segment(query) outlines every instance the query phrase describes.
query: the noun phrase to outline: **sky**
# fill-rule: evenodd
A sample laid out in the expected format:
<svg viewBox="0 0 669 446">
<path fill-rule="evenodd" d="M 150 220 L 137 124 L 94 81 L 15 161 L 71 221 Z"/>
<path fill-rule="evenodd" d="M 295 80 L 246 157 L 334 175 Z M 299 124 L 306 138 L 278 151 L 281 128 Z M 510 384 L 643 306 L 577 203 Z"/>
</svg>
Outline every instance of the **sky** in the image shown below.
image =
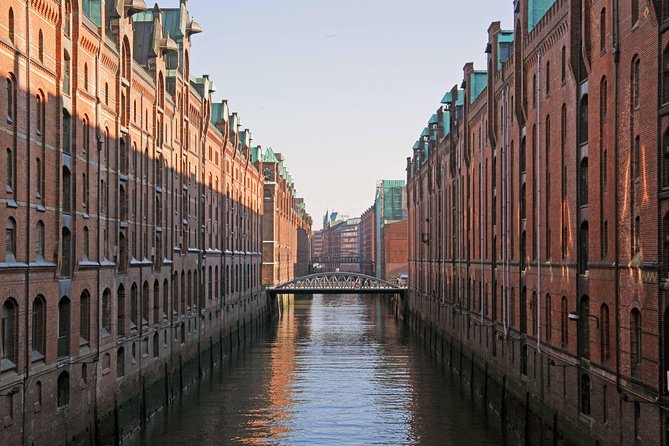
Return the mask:
<svg viewBox="0 0 669 446">
<path fill-rule="evenodd" d="M 261 145 L 282 153 L 293 176 L 298 195 L 304 198 L 314 221 L 314 229 L 320 229 L 325 210 L 336 210 L 351 217 L 359 216 L 373 204 L 377 179 L 406 179 L 406 157 L 411 155 L 411 148 L 445 93 L 461 82 L 464 63 L 474 62 L 477 69 L 485 69 L 485 50 L 488 26 L 495 21 L 501 21 L 502 28 L 513 29 L 513 0 L 411 0 L 189 0 L 188 5 L 191 16 L 203 27 L 203 33 L 192 36 L 191 73 L 195 75 L 210 74 L 217 88 L 213 100 L 227 99 L 231 110 L 238 112 L 243 125 L 253 132 L 253 145 Z M 178 7 L 178 0 L 159 2 L 162 7 Z"/>
</svg>

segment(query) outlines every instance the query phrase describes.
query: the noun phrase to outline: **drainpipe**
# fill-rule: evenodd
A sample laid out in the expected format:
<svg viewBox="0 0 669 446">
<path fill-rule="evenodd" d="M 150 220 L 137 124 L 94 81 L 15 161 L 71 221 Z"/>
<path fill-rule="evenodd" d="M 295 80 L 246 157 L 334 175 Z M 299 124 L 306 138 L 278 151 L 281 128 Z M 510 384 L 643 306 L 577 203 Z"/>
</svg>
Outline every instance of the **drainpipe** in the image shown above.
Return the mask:
<svg viewBox="0 0 669 446">
<path fill-rule="evenodd" d="M 26 161 L 28 174 L 26 180 L 27 184 L 26 188 L 27 192 L 26 197 L 26 223 L 27 227 L 25 243 L 25 257 L 27 266 L 25 270 L 25 274 L 24 313 L 24 334 L 25 338 L 24 357 L 24 363 L 25 371 L 22 385 L 23 389 L 22 394 L 22 444 L 26 444 L 26 401 L 27 385 L 30 374 L 30 350 L 28 347 L 29 332 L 28 325 L 29 327 L 30 279 L 30 274 L 31 230 L 32 226 L 31 221 L 31 152 L 31 92 L 30 81 L 31 77 L 30 42 L 30 1 L 26 1 L 26 6 L 26 139 L 27 157 Z"/>
<path fill-rule="evenodd" d="M 613 43 L 614 65 L 615 72 L 614 79 L 614 116 L 615 118 L 614 127 L 614 191 L 615 239 L 614 249 L 615 253 L 614 271 L 615 273 L 615 292 L 616 338 L 616 388 L 619 393 L 621 392 L 621 365 L 620 354 L 621 350 L 620 337 L 620 280 L 619 261 L 620 251 L 618 214 L 619 216 L 619 170 L 618 161 L 619 143 L 618 139 L 619 95 L 619 60 L 620 56 L 619 25 L 619 0 L 613 0 Z"/>
<path fill-rule="evenodd" d="M 540 52 L 537 56 L 537 123 L 536 146 L 536 166 L 537 184 L 536 188 L 537 200 L 536 214 L 537 226 L 537 283 L 537 350 L 541 353 L 541 301 L 542 297 L 541 292 L 541 55 Z"/>
</svg>

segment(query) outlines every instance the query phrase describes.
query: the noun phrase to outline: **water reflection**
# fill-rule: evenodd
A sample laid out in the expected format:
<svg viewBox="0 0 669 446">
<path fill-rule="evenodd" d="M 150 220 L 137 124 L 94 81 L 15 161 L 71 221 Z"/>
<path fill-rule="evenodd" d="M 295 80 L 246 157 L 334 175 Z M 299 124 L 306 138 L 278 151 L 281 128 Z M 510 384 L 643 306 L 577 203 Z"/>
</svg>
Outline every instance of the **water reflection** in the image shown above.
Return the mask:
<svg viewBox="0 0 669 446">
<path fill-rule="evenodd" d="M 166 413 L 159 414 L 150 421 L 138 442 L 149 445 L 177 445 L 192 444 L 203 446 L 223 444 L 274 445 L 361 445 L 432 444 L 449 445 L 472 444 L 498 444 L 494 434 L 485 428 L 483 420 L 461 396 L 458 387 L 451 384 L 448 373 L 426 355 L 395 321 L 392 309 L 381 297 L 349 295 L 325 296 L 316 295 L 311 299 L 296 299 L 286 308 L 273 332 L 247 350 L 233 355 L 212 377 Z"/>
</svg>

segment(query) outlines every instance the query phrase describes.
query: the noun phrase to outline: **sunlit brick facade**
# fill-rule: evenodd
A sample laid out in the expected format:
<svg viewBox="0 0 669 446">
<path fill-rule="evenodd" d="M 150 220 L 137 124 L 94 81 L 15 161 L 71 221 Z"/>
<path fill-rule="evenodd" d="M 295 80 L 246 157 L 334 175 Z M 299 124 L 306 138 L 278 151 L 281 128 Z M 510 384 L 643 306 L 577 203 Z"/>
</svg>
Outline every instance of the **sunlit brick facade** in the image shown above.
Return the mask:
<svg viewBox="0 0 669 446">
<path fill-rule="evenodd" d="M 448 337 L 460 341 L 463 354 L 476 359 L 518 401 L 530 401 L 537 416 L 526 432 L 529 443 L 564 437 L 605 444 L 667 444 L 669 387 L 669 351 L 664 340 L 669 334 L 668 268 L 669 256 L 669 161 L 668 149 L 669 58 L 662 54 L 668 43 L 669 2 L 635 0 L 516 0 L 514 30 L 503 31 L 497 21 L 488 28 L 487 70 L 475 71 L 472 64 L 465 64 L 463 87 L 449 90 L 408 158 L 409 243 L 411 307 Z M 537 418 L 552 429 L 542 431 Z"/>
<path fill-rule="evenodd" d="M 213 82 L 206 76 L 198 78 L 189 73 L 191 38 L 202 30 L 189 16 L 186 0 L 174 9 L 146 8 L 142 1 L 36 1 L 6 0 L 0 6 L 0 147 L 0 176 L 6 187 L 0 198 L 0 218 L 6 227 L 0 261 L 2 328 L 0 335 L 0 436 L 3 444 L 53 444 L 69 436 L 77 444 L 83 436 L 112 444 L 122 429 L 153 412 L 179 391 L 218 350 L 224 336 L 240 328 L 262 311 L 261 280 L 263 178 L 251 161 L 251 135 L 228 110 L 226 102 L 212 104 Z M 124 407 L 114 425 L 108 415 L 115 408 Z M 165 380 L 158 390 L 152 383 Z"/>
</svg>

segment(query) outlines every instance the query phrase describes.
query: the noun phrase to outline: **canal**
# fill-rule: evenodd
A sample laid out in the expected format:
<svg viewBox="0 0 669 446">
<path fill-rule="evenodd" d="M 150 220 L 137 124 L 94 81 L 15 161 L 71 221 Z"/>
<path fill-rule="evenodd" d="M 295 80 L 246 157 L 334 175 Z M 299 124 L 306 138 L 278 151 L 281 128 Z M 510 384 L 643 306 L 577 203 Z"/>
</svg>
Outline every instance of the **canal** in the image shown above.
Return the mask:
<svg viewBox="0 0 669 446">
<path fill-rule="evenodd" d="M 137 433 L 124 443 L 150 445 L 194 445 L 199 446 L 244 444 L 299 445 L 412 445 L 491 445 L 500 443 L 499 433 L 488 426 L 481 410 L 472 406 L 457 379 L 421 346 L 395 319 L 393 310 L 384 297 L 349 295 L 317 295 L 312 298 L 297 298 L 285 306 L 279 320 L 248 347 L 232 354 L 217 368 L 168 409 L 158 413 Z"/>
</svg>

